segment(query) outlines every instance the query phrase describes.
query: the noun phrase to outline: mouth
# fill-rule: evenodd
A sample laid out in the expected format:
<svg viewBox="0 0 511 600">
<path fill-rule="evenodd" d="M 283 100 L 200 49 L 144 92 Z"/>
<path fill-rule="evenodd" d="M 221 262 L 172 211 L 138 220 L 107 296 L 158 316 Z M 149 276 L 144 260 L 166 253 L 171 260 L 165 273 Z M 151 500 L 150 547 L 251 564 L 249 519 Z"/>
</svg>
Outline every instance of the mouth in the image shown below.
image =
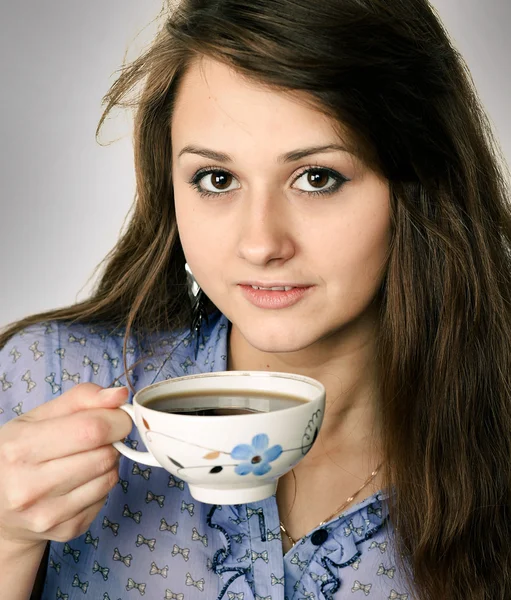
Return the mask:
<svg viewBox="0 0 511 600">
<path fill-rule="evenodd" d="M 248 281 L 244 281 L 246 282 L 241 282 L 237 285 L 243 286 L 250 287 L 257 290 L 258 289 L 269 291 L 288 291 L 294 288 L 307 288 L 312 286 L 308 284 L 301 284 L 289 282 L 270 282 Z"/>
<path fill-rule="evenodd" d="M 283 283 L 267 283 L 263 285 L 259 282 L 238 283 L 243 295 L 250 303 L 259 308 L 266 309 L 281 309 L 291 307 L 308 295 L 314 286 L 299 284 Z"/>
</svg>

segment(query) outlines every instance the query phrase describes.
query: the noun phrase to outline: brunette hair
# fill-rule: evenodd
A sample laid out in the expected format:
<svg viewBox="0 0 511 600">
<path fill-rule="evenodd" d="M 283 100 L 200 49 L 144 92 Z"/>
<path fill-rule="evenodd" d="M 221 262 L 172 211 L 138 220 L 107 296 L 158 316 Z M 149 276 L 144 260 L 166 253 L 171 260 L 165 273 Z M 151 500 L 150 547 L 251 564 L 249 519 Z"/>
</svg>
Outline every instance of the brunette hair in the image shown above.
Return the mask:
<svg viewBox="0 0 511 600">
<path fill-rule="evenodd" d="M 392 244 L 381 288 L 378 351 L 386 487 L 396 490 L 389 508 L 400 566 L 420 600 L 503 600 L 511 598 L 511 222 L 509 171 L 465 64 L 427 0 L 203 0 L 201 0 L 184 0 L 163 10 L 164 21 L 150 47 L 138 58 L 125 66 L 103 100 L 106 105 L 96 135 L 113 107 L 135 107 L 136 202 L 128 227 L 103 263 L 104 271 L 90 298 L 73 306 L 30 316 L 7 327 L 0 337 L 0 348 L 18 330 L 44 320 L 103 323 L 132 332 L 168 331 L 188 323 L 189 311 L 183 253 L 176 228 L 171 171 L 171 117 L 180 80 L 192 61 L 208 56 L 234 68 L 237 72 L 274 90 L 296 93 L 339 123 L 349 142 L 366 164 L 389 180 L 392 217 Z"/>
</svg>

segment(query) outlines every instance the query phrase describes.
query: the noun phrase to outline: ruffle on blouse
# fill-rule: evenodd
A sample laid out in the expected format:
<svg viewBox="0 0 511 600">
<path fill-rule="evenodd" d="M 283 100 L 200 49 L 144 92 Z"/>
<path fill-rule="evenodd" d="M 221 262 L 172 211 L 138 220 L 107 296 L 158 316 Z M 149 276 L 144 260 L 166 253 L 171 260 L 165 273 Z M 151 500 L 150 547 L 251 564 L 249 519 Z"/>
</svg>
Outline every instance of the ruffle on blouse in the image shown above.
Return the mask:
<svg viewBox="0 0 511 600">
<path fill-rule="evenodd" d="M 369 498 L 329 523 L 315 529 L 325 529 L 329 534 L 327 540 L 321 545 L 316 547 L 309 541 L 314 531 L 302 539 L 300 543 L 295 546 L 296 550 L 292 555 L 290 562 L 303 572 L 302 576 L 297 578 L 296 587 L 302 586 L 306 588 L 319 585 L 320 590 L 325 600 L 330 600 L 342 584 L 342 569 L 353 565 L 360 560 L 361 553 L 358 548 L 360 544 L 372 538 L 388 521 L 388 508 L 384 500 L 389 496 L 381 493 L 375 497 Z M 310 560 L 307 564 L 300 556 L 302 548 L 302 555 L 310 556 Z"/>
<path fill-rule="evenodd" d="M 213 505 L 207 516 L 207 523 L 209 527 L 221 532 L 225 538 L 224 546 L 215 551 L 210 567 L 213 572 L 221 577 L 226 582 L 215 600 L 222 600 L 233 582 L 240 577 L 244 578 L 253 594 L 253 585 L 251 563 L 246 566 L 241 565 L 246 562 L 246 546 L 240 542 L 246 537 L 250 538 L 248 520 L 240 516 L 239 505 Z M 226 574 L 232 575 L 227 578 Z M 234 542 L 238 539 L 239 543 Z"/>
</svg>

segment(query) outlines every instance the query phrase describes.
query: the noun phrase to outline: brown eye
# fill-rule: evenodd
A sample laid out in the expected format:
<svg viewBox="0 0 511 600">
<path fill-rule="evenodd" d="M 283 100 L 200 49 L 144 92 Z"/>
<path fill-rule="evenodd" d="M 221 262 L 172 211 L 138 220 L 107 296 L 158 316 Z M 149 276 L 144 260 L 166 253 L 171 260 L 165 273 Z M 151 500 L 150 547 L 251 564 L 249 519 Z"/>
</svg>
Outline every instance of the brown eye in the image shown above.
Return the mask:
<svg viewBox="0 0 511 600">
<path fill-rule="evenodd" d="M 228 173 L 219 171 L 215 171 L 210 173 L 211 177 L 211 183 L 215 188 L 220 190 L 224 190 L 230 186 L 232 182 L 233 177 Z"/>
<path fill-rule="evenodd" d="M 239 182 L 236 186 L 237 181 L 235 177 L 228 172 L 221 170 L 210 169 L 206 171 L 200 171 L 193 176 L 189 183 L 198 191 L 201 196 L 220 196 L 240 188 Z"/>
<path fill-rule="evenodd" d="M 294 185 L 300 182 L 303 187 L 298 187 L 299 191 L 313 196 L 326 195 L 336 193 L 349 179 L 337 172 L 328 168 L 317 168 L 309 168 L 301 173 L 301 175 L 294 181 Z"/>
<path fill-rule="evenodd" d="M 316 170 L 316 171 L 311 170 L 307 174 L 307 179 L 308 183 L 314 187 L 322 188 L 327 185 L 330 178 L 330 175 L 325 171 Z"/>
</svg>

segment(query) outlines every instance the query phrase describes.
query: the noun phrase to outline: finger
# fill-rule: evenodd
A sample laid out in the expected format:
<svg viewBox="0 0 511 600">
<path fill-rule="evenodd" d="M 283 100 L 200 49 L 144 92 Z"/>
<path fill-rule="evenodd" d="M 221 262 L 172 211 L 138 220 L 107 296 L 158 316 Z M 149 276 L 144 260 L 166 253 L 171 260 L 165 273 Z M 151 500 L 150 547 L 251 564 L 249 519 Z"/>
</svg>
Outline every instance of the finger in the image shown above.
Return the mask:
<svg viewBox="0 0 511 600">
<path fill-rule="evenodd" d="M 118 479 L 118 473 L 116 469 L 112 469 L 111 471 L 73 490 L 67 495 L 45 499 L 30 508 L 23 513 L 23 519 L 24 527 L 34 533 L 46 535 L 55 528 L 69 520 L 76 518 L 86 507 L 90 507 L 106 496 L 117 483 Z"/>
<path fill-rule="evenodd" d="M 45 534 L 45 538 L 57 542 L 66 542 L 82 535 L 87 531 L 99 512 L 103 507 L 109 495 L 106 495 L 92 505 L 84 509 L 78 514 L 72 518 L 60 524 Z"/>
<path fill-rule="evenodd" d="M 15 453 L 19 461 L 37 464 L 92 450 L 123 439 L 131 432 L 133 425 L 131 418 L 121 409 L 100 409 L 88 410 L 48 420 L 39 421 L 26 426 L 26 430 L 21 429 L 12 431 L 13 435 L 18 434 L 15 440 L 11 441 L 11 454 Z"/>
<path fill-rule="evenodd" d="M 26 483 L 24 506 L 28 508 L 47 496 L 56 497 L 66 494 L 107 473 L 111 470 L 118 467 L 121 454 L 110 444 L 93 450 L 44 462 L 32 467 L 33 475 Z"/>
<path fill-rule="evenodd" d="M 126 402 L 128 395 L 128 390 L 126 387 L 104 388 L 92 383 L 82 383 L 75 386 L 60 396 L 43 404 L 20 416 L 15 420 L 28 421 L 37 421 L 46 420 L 73 414 L 82 410 L 102 407 L 107 408 L 115 408 Z"/>
</svg>

